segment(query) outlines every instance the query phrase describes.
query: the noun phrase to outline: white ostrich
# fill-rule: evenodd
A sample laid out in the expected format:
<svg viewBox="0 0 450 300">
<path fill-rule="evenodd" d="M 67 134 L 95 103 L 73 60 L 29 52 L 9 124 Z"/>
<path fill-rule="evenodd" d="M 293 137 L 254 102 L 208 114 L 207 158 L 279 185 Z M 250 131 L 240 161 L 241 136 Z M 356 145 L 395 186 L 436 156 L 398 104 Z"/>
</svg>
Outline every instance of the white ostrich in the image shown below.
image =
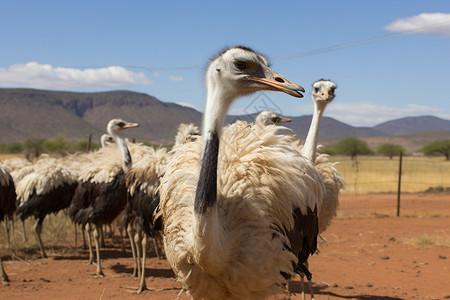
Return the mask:
<svg viewBox="0 0 450 300">
<path fill-rule="evenodd" d="M 69 213 L 73 220 L 75 222 L 86 226 L 89 250 L 90 250 L 89 263 L 93 264 L 93 255 L 90 238 L 91 225 L 95 226 L 93 234 L 96 249 L 97 263 L 97 268 L 96 273 L 98 277 L 104 276 L 100 262 L 99 237 L 100 227 L 104 224 L 110 224 L 123 210 L 126 203 L 126 198 L 125 175 L 132 164 L 132 159 L 125 140 L 120 136 L 122 132 L 130 128 L 137 127 L 139 124 L 126 122 L 121 119 L 113 119 L 108 123 L 107 130 L 119 146 L 121 157 L 117 155 L 117 149 L 114 147 L 109 147 L 103 148 L 96 152 L 96 156 L 81 174 L 79 179 L 79 183 L 69 209 Z"/>
<path fill-rule="evenodd" d="M 211 61 L 206 72 L 207 97 L 203 125 L 203 138 L 193 142 L 174 147 L 174 155 L 168 164 L 161 186 L 161 207 L 164 223 L 164 241 L 167 258 L 183 288 L 193 299 L 262 299 L 285 290 L 288 280 L 298 273 L 310 274 L 303 264 L 316 249 L 318 230 L 317 215 L 322 196 L 323 184 L 320 175 L 313 165 L 299 154 L 291 136 L 277 134 L 280 126 L 250 126 L 243 122 L 236 122 L 221 131 L 227 110 L 235 98 L 261 90 L 279 90 L 296 97 L 301 97 L 302 87 L 289 81 L 269 68 L 266 58 L 245 47 L 236 47 L 224 51 Z"/>
<path fill-rule="evenodd" d="M 331 102 L 335 96 L 334 92 L 337 87 L 335 83 L 329 80 L 320 79 L 313 84 L 313 90 L 311 93 L 311 97 L 314 102 L 314 111 L 310 127 L 304 144 L 300 151 L 306 158 L 315 163 L 316 167 L 320 172 L 324 181 L 325 187 L 325 193 L 319 215 L 319 234 L 323 233 L 330 224 L 332 219 L 336 216 L 339 200 L 338 198 L 340 189 L 345 185 L 344 181 L 341 175 L 335 167 L 335 163 L 330 162 L 327 155 L 323 154 L 317 156 L 318 146 L 318 138 L 321 119 L 327 104 Z M 314 296 L 311 282 L 308 278 L 308 283 L 312 300 Z M 302 285 L 302 299 L 304 299 L 303 277 L 301 275 Z M 306 260 L 305 264 L 308 265 Z"/>
</svg>

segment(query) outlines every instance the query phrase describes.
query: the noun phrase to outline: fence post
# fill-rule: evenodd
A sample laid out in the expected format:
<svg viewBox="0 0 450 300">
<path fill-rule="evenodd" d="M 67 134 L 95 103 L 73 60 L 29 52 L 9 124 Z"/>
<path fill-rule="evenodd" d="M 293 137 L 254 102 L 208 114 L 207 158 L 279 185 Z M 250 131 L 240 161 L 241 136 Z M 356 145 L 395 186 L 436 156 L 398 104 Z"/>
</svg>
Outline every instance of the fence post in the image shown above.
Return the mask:
<svg viewBox="0 0 450 300">
<path fill-rule="evenodd" d="M 88 142 L 86 148 L 86 152 L 89 152 L 91 144 L 92 136 L 92 134 L 90 134 L 88 140 Z"/>
<path fill-rule="evenodd" d="M 402 166 L 402 159 L 403 153 L 401 150 L 399 153 L 399 166 L 398 179 L 398 183 L 397 200 L 397 211 L 396 216 L 399 217 L 400 213 L 400 202 L 401 188 L 401 184 Z"/>
</svg>

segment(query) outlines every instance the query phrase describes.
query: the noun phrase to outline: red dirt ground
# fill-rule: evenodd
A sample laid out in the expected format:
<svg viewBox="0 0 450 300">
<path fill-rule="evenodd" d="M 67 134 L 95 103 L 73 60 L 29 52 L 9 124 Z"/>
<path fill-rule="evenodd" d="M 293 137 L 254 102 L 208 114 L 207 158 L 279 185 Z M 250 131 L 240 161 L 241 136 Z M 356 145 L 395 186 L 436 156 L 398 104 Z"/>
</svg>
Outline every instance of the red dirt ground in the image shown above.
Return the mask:
<svg viewBox="0 0 450 300">
<path fill-rule="evenodd" d="M 402 213 L 400 218 L 395 218 L 395 206 L 396 195 L 385 194 L 383 195 L 342 195 L 339 215 L 324 234 L 326 240 L 319 243 L 320 252 L 310 258 L 310 269 L 313 274 L 313 285 L 316 299 L 361 299 L 366 300 L 383 299 L 387 300 L 406 299 L 450 299 L 450 195 L 410 195 L 402 196 Z M 146 265 L 147 285 L 153 289 L 137 295 L 128 292 L 127 287 L 137 287 L 137 281 L 128 276 L 132 270 L 132 259 L 121 255 L 120 248 L 106 248 L 102 250 L 103 266 L 106 277 L 99 279 L 94 278 L 95 266 L 82 264 L 87 258 L 87 252 L 81 250 L 70 255 L 54 255 L 48 259 L 20 260 L 6 260 L 4 265 L 11 281 L 7 284 L 0 285 L 0 299 L 175 299 L 180 290 L 180 285 L 175 280 L 167 261 L 151 257 Z M 290 299 L 300 299 L 300 285 L 298 277 L 289 287 L 295 294 Z M 415 242 L 420 236 L 434 245 L 422 246 Z M 188 299 L 187 294 L 182 294 L 180 299 Z"/>
</svg>

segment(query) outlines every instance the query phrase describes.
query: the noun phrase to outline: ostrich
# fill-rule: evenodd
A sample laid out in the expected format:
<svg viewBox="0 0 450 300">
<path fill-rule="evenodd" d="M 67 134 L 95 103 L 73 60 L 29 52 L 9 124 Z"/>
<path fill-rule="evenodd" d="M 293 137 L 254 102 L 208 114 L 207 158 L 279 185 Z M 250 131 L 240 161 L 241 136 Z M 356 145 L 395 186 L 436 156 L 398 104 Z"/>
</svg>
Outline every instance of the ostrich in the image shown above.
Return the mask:
<svg viewBox="0 0 450 300">
<path fill-rule="evenodd" d="M 159 202 L 159 195 L 158 190 L 163 168 L 167 154 L 166 148 L 156 149 L 149 147 L 148 155 L 144 158 L 138 161 L 126 174 L 126 183 L 128 194 L 128 200 L 124 220 L 130 240 L 134 262 L 134 269 L 133 276 L 140 276 L 140 283 L 137 292 L 138 294 L 146 289 L 145 278 L 145 266 L 147 241 L 148 237 L 153 238 L 158 257 L 160 257 L 156 244 L 155 237 L 155 231 L 162 230 L 161 222 L 155 223 L 153 217 Z M 137 227 L 137 232 L 134 238 L 131 223 L 132 218 L 135 222 Z M 140 243 L 142 243 L 142 268 L 139 262 L 140 258 Z M 141 240 L 141 234 L 142 230 L 144 235 Z"/>
<path fill-rule="evenodd" d="M 42 226 L 44 220 L 47 215 L 52 213 L 56 213 L 65 208 L 69 207 L 75 190 L 77 186 L 77 182 L 75 174 L 68 168 L 55 159 L 51 158 L 42 158 L 33 165 L 33 171 L 24 177 L 17 183 L 16 188 L 18 203 L 16 213 L 23 221 L 33 215 L 36 219 L 36 223 L 34 227 L 42 258 L 47 257 L 41 238 Z"/>
<path fill-rule="evenodd" d="M 93 153 L 77 153 L 76 155 L 72 155 L 65 161 L 66 165 L 67 165 L 79 175 L 83 168 L 92 161 L 91 157 L 95 157 L 95 155 L 89 155 Z M 108 134 L 103 134 L 100 138 L 101 148 L 105 148 L 111 146 L 115 141 L 113 137 Z M 85 233 L 85 228 L 83 225 L 81 229 L 83 242 L 82 249 L 88 249 L 85 236 L 84 231 Z M 77 223 L 74 223 L 75 243 L 75 249 L 77 246 Z M 104 245 L 102 232 L 100 232 L 101 238 L 101 244 Z"/>
<path fill-rule="evenodd" d="M 164 168 L 169 156 L 165 148 L 155 149 L 147 146 L 149 152 L 129 170 L 126 176 L 126 182 L 128 193 L 128 200 L 124 218 L 130 240 L 134 262 L 134 267 L 133 276 L 139 276 L 140 280 L 139 286 L 137 290 L 138 294 L 147 289 L 145 281 L 145 267 L 147 242 L 149 237 L 153 238 L 156 253 L 159 259 L 161 256 L 155 239 L 162 233 L 162 217 L 158 210 L 159 202 L 159 191 L 160 179 L 164 172 Z M 175 138 L 175 145 L 179 145 L 194 140 L 199 134 L 198 127 L 192 123 L 188 124 L 182 123 L 178 126 L 177 134 Z M 130 221 L 134 218 L 138 229 L 136 234 L 133 239 L 133 228 Z M 142 264 L 139 263 L 140 257 L 139 243 L 142 243 Z M 141 238 L 142 230 L 145 235 Z"/>
<path fill-rule="evenodd" d="M 90 239 L 91 225 L 95 226 L 93 234 L 96 250 L 97 266 L 96 273 L 99 278 L 105 276 L 101 267 L 99 245 L 99 233 L 102 225 L 112 223 L 125 207 L 127 197 L 125 183 L 125 175 L 132 164 L 131 156 L 125 140 L 119 135 L 127 129 L 139 126 L 137 123 L 130 123 L 120 119 L 112 119 L 107 126 L 107 131 L 114 139 L 119 147 L 122 160 L 122 165 L 119 164 L 120 158 L 115 147 L 109 147 L 103 148 L 96 152 L 91 164 L 80 174 L 79 183 L 77 187 L 69 209 L 69 213 L 74 222 L 85 226 L 88 239 L 89 253 L 89 264 L 93 264 L 93 253 Z"/>
<path fill-rule="evenodd" d="M 111 135 L 107 134 L 103 134 L 101 137 L 100 142 L 101 140 L 101 147 L 104 148 L 109 146 L 110 144 L 115 143 L 115 141 L 113 137 Z"/>
<path fill-rule="evenodd" d="M 334 92 L 336 88 L 336 84 L 329 80 L 320 79 L 313 84 L 313 90 L 311 93 L 311 97 L 314 102 L 314 111 L 312 119 L 308 133 L 304 144 L 301 151 L 302 155 L 303 155 L 311 161 L 314 162 L 316 157 L 317 148 L 320 122 L 327 104 L 333 100 L 335 96 Z"/>
<path fill-rule="evenodd" d="M 272 111 L 263 111 L 258 114 L 258 115 L 255 120 L 255 124 L 263 126 L 271 125 L 275 125 L 280 123 L 291 122 L 292 120 L 288 118 L 284 118 Z"/>
<path fill-rule="evenodd" d="M 168 164 L 161 184 L 160 205 L 163 215 L 166 256 L 183 288 L 193 299 L 262 299 L 285 290 L 286 282 L 297 273 L 311 275 L 302 263 L 316 250 L 318 230 L 317 215 L 323 191 L 323 183 L 319 173 L 311 163 L 299 154 L 292 136 L 277 134 L 280 126 L 250 126 L 245 122 L 237 122 L 222 130 L 226 112 L 235 98 L 261 90 L 279 90 L 296 97 L 303 97 L 298 91 L 304 91 L 302 87 L 289 81 L 269 68 L 267 59 L 247 47 L 236 47 L 225 50 L 211 61 L 206 72 L 207 95 L 202 138 L 193 142 L 174 147 L 174 154 Z"/>
<path fill-rule="evenodd" d="M 15 189 L 14 182 L 11 176 L 5 169 L 0 167 L 0 223 L 3 221 L 12 220 L 15 209 L 16 194 Z M 2 283 L 9 282 L 8 277 L 3 267 L 2 258 L 0 255 L 0 280 Z M 8 237 L 8 244 L 9 242 L 9 235 Z"/>
<path fill-rule="evenodd" d="M 311 93 L 311 97 L 314 102 L 314 111 L 310 127 L 304 144 L 300 151 L 306 158 L 315 163 L 316 167 L 322 175 L 325 187 L 325 192 L 322 204 L 318 218 L 319 234 L 323 233 L 330 224 L 332 219 L 336 216 L 339 200 L 338 198 L 340 189 L 345 185 L 344 181 L 342 177 L 335 167 L 335 163 L 329 162 L 327 155 L 323 154 L 317 156 L 318 137 L 319 133 L 320 122 L 327 104 L 331 102 L 335 96 L 334 92 L 337 87 L 335 83 L 329 80 L 320 79 L 313 84 L 313 90 Z M 314 297 L 311 280 L 307 279 L 312 300 Z M 303 276 L 301 276 L 302 290 L 302 299 L 304 299 Z M 308 267 L 307 260 L 304 264 Z"/>
</svg>

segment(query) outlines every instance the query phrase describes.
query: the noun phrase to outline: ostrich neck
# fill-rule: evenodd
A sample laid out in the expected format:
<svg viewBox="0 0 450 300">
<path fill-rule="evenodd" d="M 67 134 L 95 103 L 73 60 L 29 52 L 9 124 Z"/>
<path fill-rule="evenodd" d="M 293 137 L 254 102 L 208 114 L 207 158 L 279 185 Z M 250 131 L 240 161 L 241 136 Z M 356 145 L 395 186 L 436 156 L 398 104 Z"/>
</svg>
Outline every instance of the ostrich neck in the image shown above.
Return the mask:
<svg viewBox="0 0 450 300">
<path fill-rule="evenodd" d="M 122 164 L 122 168 L 125 174 L 126 173 L 132 165 L 132 161 L 130 153 L 125 141 L 120 135 L 116 134 L 110 134 L 113 136 L 117 143 L 122 154 L 122 160 L 123 158 Z"/>
<path fill-rule="evenodd" d="M 200 173 L 196 193 L 194 209 L 197 214 L 205 214 L 208 208 L 213 206 L 216 202 L 217 198 L 217 172 L 219 145 L 219 139 L 227 111 L 231 103 L 235 97 L 210 83 L 208 86 L 208 91 L 203 123 L 203 140 Z"/>
<path fill-rule="evenodd" d="M 313 163 L 315 163 L 317 149 L 319 130 L 321 120 L 325 107 L 326 106 L 320 106 L 316 103 L 314 107 L 314 111 L 310 127 L 303 147 L 301 152 L 303 156 L 304 156 Z"/>
</svg>

